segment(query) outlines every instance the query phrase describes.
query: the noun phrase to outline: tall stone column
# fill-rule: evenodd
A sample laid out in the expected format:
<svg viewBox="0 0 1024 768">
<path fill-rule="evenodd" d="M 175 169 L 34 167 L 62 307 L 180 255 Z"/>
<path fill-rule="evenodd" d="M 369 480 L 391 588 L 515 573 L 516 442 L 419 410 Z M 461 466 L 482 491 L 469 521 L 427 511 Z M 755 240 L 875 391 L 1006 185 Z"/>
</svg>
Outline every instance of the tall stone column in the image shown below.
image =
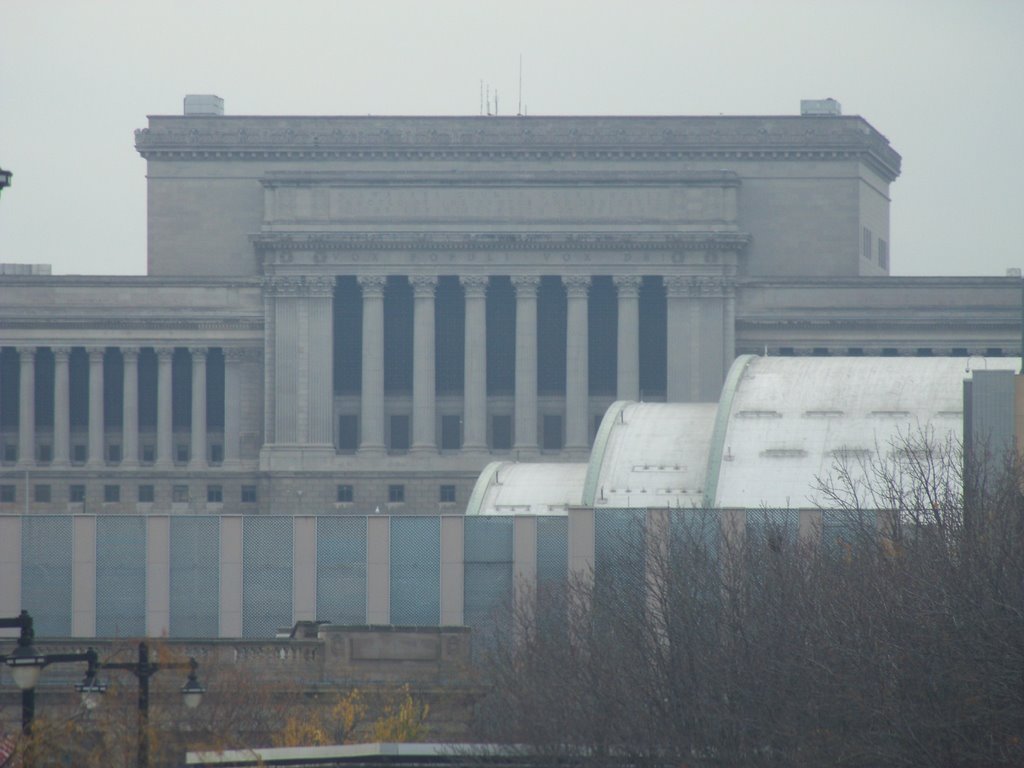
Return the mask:
<svg viewBox="0 0 1024 768">
<path fill-rule="evenodd" d="M 121 351 L 123 360 L 122 443 L 122 466 L 137 466 L 139 457 L 138 390 L 138 369 L 139 347 L 123 347 Z"/>
<path fill-rule="evenodd" d="M 192 360 L 190 457 L 189 466 L 195 469 L 205 468 L 207 461 L 207 413 L 206 390 L 206 372 L 207 348 L 190 348 Z"/>
<path fill-rule="evenodd" d="M 486 451 L 487 405 L 486 294 L 489 278 L 485 276 L 463 276 L 461 280 L 465 293 L 465 331 L 463 417 L 463 451 Z"/>
<path fill-rule="evenodd" d="M 724 301 L 723 333 L 724 337 L 723 352 L 723 382 L 730 368 L 736 356 L 735 343 L 735 316 L 736 286 L 735 279 L 726 276 L 722 282 Z"/>
<path fill-rule="evenodd" d="M 538 398 L 537 393 L 537 292 L 539 284 L 539 276 L 516 275 L 511 278 L 516 294 L 515 401 L 515 435 L 514 448 L 518 451 L 537 451 L 537 430 Z"/>
<path fill-rule="evenodd" d="M 88 388 L 88 464 L 94 466 L 102 465 L 104 461 L 104 388 L 103 365 L 105 348 L 100 347 L 87 347 L 89 367 Z"/>
<path fill-rule="evenodd" d="M 667 384 L 666 401 L 671 402 L 687 402 L 693 400 L 691 393 L 690 371 L 693 354 L 692 345 L 692 319 L 689 312 L 690 278 L 685 276 L 669 276 L 664 278 L 666 293 L 666 347 L 666 368 Z"/>
<path fill-rule="evenodd" d="M 165 467 L 173 464 L 173 427 L 172 414 L 173 392 L 172 364 L 174 348 L 156 348 L 158 364 L 157 389 L 157 424 L 156 465 Z"/>
<path fill-rule="evenodd" d="M 589 447 L 589 365 L 588 296 L 590 276 L 573 275 L 562 278 L 567 290 L 566 403 L 566 451 L 584 455 Z"/>
<path fill-rule="evenodd" d="M 435 296 L 437 281 L 436 276 L 415 276 L 411 278 L 414 291 L 413 358 L 413 437 L 411 452 L 436 452 L 437 448 L 435 423 L 436 413 L 435 384 Z"/>
<path fill-rule="evenodd" d="M 18 460 L 19 464 L 28 465 L 34 464 L 35 460 L 35 363 L 36 347 L 18 347 L 17 351 L 20 357 L 19 388 L 19 437 Z"/>
<path fill-rule="evenodd" d="M 361 408 L 360 453 L 383 453 L 385 449 L 384 434 L 384 379 L 383 356 L 384 331 L 383 308 L 383 293 L 387 278 L 382 275 L 359 276 L 358 281 L 362 289 L 363 303 Z"/>
<path fill-rule="evenodd" d="M 304 429 L 300 430 L 300 438 L 307 444 L 321 447 L 334 446 L 333 354 L 333 305 L 335 282 L 334 276 L 314 276 L 305 278 L 305 311 L 303 321 L 306 341 L 300 370 L 306 372 L 304 394 L 306 403 Z"/>
<path fill-rule="evenodd" d="M 237 348 L 226 348 L 224 352 L 225 363 L 224 388 L 225 393 L 224 412 L 224 448 L 223 459 L 225 465 L 237 464 L 240 458 L 240 443 L 241 399 L 239 395 L 242 388 L 241 366 L 245 355 L 245 351 Z"/>
<path fill-rule="evenodd" d="M 51 347 L 54 357 L 54 423 L 53 464 L 59 466 L 66 466 L 69 460 L 70 442 L 70 385 L 69 360 L 71 349 L 67 347 Z"/>
<path fill-rule="evenodd" d="M 613 281 L 617 289 L 618 301 L 617 350 L 617 400 L 638 401 L 640 396 L 639 377 L 640 362 L 639 345 L 639 291 L 642 280 L 641 276 L 630 275 L 614 276 Z"/>
</svg>

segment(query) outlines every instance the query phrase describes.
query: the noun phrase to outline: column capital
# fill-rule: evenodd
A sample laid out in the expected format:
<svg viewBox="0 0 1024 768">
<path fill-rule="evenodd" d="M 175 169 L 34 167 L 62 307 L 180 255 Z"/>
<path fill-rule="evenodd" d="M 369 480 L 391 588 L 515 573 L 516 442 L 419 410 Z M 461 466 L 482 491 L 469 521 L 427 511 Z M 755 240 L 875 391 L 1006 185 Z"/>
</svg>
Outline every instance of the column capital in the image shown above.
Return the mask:
<svg viewBox="0 0 1024 768">
<path fill-rule="evenodd" d="M 16 350 L 23 360 L 26 356 L 30 358 L 34 357 L 37 351 L 37 347 L 33 346 L 17 346 Z"/>
<path fill-rule="evenodd" d="M 262 355 L 262 350 L 254 348 L 240 347 L 226 347 L 222 349 L 226 362 L 239 363 L 249 361 L 258 361 Z"/>
<path fill-rule="evenodd" d="M 120 349 L 122 356 L 125 360 L 137 360 L 140 353 L 140 348 L 137 346 L 122 346 Z"/>
<path fill-rule="evenodd" d="M 415 275 L 409 277 L 416 298 L 433 298 L 435 294 L 438 278 L 432 275 Z"/>
<path fill-rule="evenodd" d="M 334 277 L 327 275 L 268 275 L 263 278 L 262 284 L 265 294 L 273 296 L 298 297 L 333 297 L 335 282 Z"/>
<path fill-rule="evenodd" d="M 617 287 L 618 298 L 638 298 L 639 292 L 642 282 L 642 277 L 638 275 L 617 275 L 613 277 L 613 284 Z"/>
<path fill-rule="evenodd" d="M 90 346 L 85 348 L 85 350 L 88 355 L 90 363 L 97 361 L 102 361 L 105 351 L 105 347 Z"/>
<path fill-rule="evenodd" d="M 469 275 L 467 276 L 460 276 L 460 282 L 463 286 L 466 298 L 485 298 L 489 283 L 489 277 L 485 275 Z"/>
<path fill-rule="evenodd" d="M 205 362 L 206 356 L 208 352 L 208 347 L 189 347 L 189 352 L 192 357 L 194 362 L 199 361 Z"/>
<path fill-rule="evenodd" d="M 568 297 L 585 298 L 588 294 L 591 283 L 591 278 L 587 275 L 568 275 L 561 278 L 566 288 Z"/>
<path fill-rule="evenodd" d="M 663 281 L 667 296 L 671 298 L 682 298 L 690 295 L 690 284 L 691 278 L 688 276 L 672 275 L 663 277 Z"/>
<path fill-rule="evenodd" d="M 51 346 L 50 349 L 54 356 L 55 360 L 60 359 L 65 361 L 69 358 L 71 351 L 71 346 Z"/>
<path fill-rule="evenodd" d="M 361 275 L 357 277 L 357 281 L 362 290 L 363 298 L 382 298 L 387 279 L 386 275 Z"/>
<path fill-rule="evenodd" d="M 515 290 L 517 298 L 532 298 L 536 296 L 540 281 L 540 277 L 536 275 L 511 275 L 510 279 Z"/>
<path fill-rule="evenodd" d="M 169 360 L 173 357 L 174 351 L 174 347 L 155 347 L 154 351 L 158 358 L 163 359 Z"/>
<path fill-rule="evenodd" d="M 333 298 L 336 281 L 333 276 L 323 275 L 315 275 L 305 277 L 305 284 L 308 295 L 312 298 Z"/>
</svg>

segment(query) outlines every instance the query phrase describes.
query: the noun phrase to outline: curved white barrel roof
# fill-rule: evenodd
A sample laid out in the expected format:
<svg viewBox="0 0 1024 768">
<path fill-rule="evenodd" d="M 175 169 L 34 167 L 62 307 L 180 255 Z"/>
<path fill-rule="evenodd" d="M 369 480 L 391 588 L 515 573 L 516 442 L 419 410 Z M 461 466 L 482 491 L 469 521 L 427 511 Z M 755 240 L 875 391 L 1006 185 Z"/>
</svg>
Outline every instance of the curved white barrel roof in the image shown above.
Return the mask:
<svg viewBox="0 0 1024 768">
<path fill-rule="evenodd" d="M 742 357 L 733 362 L 718 403 L 614 403 L 603 418 L 588 464 L 540 464 L 492 463 L 480 474 L 466 514 L 564 514 L 569 506 L 646 508 L 703 506 L 724 508 L 805 507 L 825 502 L 816 495 L 817 479 L 829 476 L 842 461 L 856 474 L 865 461 L 891 450 L 894 439 L 927 428 L 937 441 L 963 437 L 963 382 L 973 370 L 1019 370 L 1020 358 L 866 357 Z"/>
</svg>

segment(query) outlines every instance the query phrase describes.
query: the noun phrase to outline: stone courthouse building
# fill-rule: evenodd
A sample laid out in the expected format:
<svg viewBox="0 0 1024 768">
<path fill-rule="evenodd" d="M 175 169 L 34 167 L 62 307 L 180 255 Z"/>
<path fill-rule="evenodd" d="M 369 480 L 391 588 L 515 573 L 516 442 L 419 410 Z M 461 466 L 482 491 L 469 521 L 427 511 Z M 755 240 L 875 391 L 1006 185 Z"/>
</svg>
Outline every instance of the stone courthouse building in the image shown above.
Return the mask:
<svg viewBox="0 0 1024 768">
<path fill-rule="evenodd" d="M 135 138 L 148 178 L 148 274 L 143 277 L 0 275 L 0 513 L 373 514 L 462 513 L 480 470 L 492 459 L 584 462 L 602 415 L 615 400 L 714 401 L 736 355 L 1018 355 L 1020 348 L 1021 287 L 1019 278 L 890 277 L 890 186 L 900 174 L 901 157 L 864 117 L 841 115 L 835 102 L 807 102 L 801 115 L 733 117 L 306 117 L 225 116 L 219 98 L 188 97 L 183 115 L 153 116 Z"/>
</svg>

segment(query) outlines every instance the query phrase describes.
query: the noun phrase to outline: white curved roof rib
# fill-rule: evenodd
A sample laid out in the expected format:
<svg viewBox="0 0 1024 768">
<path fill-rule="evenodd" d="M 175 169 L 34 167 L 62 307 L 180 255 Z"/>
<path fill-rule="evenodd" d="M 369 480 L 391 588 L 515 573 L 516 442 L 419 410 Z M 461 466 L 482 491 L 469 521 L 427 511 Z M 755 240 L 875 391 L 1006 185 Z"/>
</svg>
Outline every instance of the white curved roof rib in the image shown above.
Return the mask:
<svg viewBox="0 0 1024 768">
<path fill-rule="evenodd" d="M 816 478 L 828 476 L 844 456 L 852 469 L 891 446 L 893 439 L 927 426 L 939 441 L 950 435 L 962 438 L 963 387 L 967 366 L 992 370 L 1017 370 L 1019 358 L 966 359 L 962 358 L 827 357 L 775 357 L 736 361 L 744 366 L 731 399 L 727 428 L 718 450 L 719 462 L 714 497 L 707 500 L 716 507 L 809 507 L 824 501 L 815 494 Z"/>
</svg>

